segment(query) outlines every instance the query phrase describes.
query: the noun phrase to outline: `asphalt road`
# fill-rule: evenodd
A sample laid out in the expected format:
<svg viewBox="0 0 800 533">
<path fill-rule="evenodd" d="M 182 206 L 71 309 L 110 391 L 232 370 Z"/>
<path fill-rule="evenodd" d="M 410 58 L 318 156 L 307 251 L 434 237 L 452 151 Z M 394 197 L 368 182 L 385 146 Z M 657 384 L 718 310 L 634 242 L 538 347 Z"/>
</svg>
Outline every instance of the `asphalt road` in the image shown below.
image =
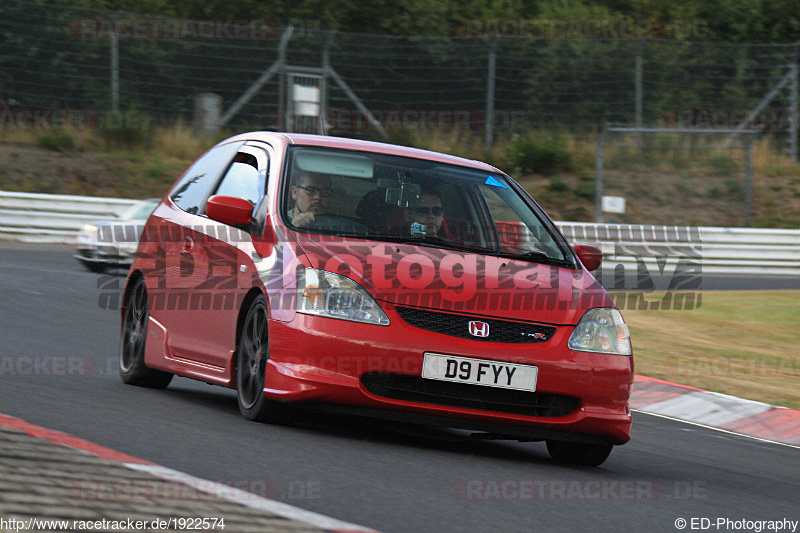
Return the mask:
<svg viewBox="0 0 800 533">
<path fill-rule="evenodd" d="M 420 434 L 409 429 L 352 418 L 307 414 L 293 428 L 250 423 L 239 415 L 233 391 L 177 377 L 165 391 L 124 386 L 115 372 L 120 313 L 98 306 L 99 298 L 120 289 L 125 277 L 88 273 L 72 257 L 69 247 L 0 244 L 0 413 L 11 415 L 206 479 L 227 482 L 296 506 L 387 532 L 545 531 L 676 531 L 675 520 L 710 518 L 713 532 L 718 518 L 734 520 L 800 520 L 800 450 L 636 413 L 631 442 L 615 449 L 601 468 L 566 467 L 552 463 L 543 444 L 468 440 L 464 433 L 440 430 Z M 729 288 L 756 288 L 759 283 L 748 279 L 738 287 L 735 278 Z M 789 280 L 777 287 L 800 288 L 796 281 Z M 762 282 L 771 289 L 774 281 Z"/>
</svg>

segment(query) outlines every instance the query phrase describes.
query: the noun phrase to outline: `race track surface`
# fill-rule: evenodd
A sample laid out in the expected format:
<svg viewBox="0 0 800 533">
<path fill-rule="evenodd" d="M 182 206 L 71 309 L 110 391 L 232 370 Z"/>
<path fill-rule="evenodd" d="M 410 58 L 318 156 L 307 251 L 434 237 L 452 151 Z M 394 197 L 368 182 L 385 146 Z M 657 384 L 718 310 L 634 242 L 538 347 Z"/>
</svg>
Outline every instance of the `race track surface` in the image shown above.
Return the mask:
<svg viewBox="0 0 800 533">
<path fill-rule="evenodd" d="M 423 431 L 343 416 L 305 414 L 294 428 L 250 423 L 240 416 L 233 391 L 177 377 L 163 392 L 123 385 L 115 371 L 120 313 L 98 306 L 99 297 L 124 284 L 124 276 L 91 274 L 72 259 L 69 247 L 0 244 L 0 413 L 63 431 L 116 450 L 210 480 L 270 488 L 270 498 L 384 532 L 545 531 L 676 531 L 676 519 L 793 520 L 800 520 L 800 450 L 638 413 L 634 415 L 632 442 L 615 449 L 601 468 L 564 467 L 551 461 L 544 444 L 470 440 L 463 431 Z M 753 280 L 728 284 L 722 279 L 713 283 L 732 288 L 755 288 Z M 768 283 L 787 288 L 800 288 L 795 279 Z M 21 357 L 34 366 L 18 365 Z"/>
</svg>

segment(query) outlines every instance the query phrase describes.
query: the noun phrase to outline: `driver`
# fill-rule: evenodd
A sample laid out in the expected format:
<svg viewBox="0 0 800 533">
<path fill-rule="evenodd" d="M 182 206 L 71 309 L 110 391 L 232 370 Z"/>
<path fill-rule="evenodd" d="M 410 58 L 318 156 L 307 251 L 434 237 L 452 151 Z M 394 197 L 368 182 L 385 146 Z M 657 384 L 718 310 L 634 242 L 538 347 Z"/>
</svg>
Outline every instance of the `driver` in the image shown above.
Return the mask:
<svg viewBox="0 0 800 533">
<path fill-rule="evenodd" d="M 298 227 L 306 227 L 313 223 L 315 216 L 326 214 L 332 193 L 331 180 L 327 175 L 313 172 L 301 171 L 295 178 L 291 188 L 291 196 L 295 203 L 295 207 L 287 212 L 293 226 Z"/>
</svg>

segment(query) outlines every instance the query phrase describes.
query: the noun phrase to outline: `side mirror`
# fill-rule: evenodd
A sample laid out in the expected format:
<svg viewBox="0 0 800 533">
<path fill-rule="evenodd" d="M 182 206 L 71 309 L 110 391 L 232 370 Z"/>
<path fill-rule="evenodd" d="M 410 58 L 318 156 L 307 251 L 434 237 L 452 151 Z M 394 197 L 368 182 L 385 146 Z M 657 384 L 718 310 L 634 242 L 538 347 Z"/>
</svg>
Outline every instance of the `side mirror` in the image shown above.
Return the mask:
<svg viewBox="0 0 800 533">
<path fill-rule="evenodd" d="M 208 199 L 206 209 L 206 214 L 212 219 L 227 225 L 236 226 L 247 226 L 252 222 L 253 218 L 252 214 L 254 207 L 249 201 L 242 198 L 218 195 L 214 195 Z"/>
<path fill-rule="evenodd" d="M 590 271 L 595 271 L 601 264 L 603 256 L 603 252 L 597 248 L 593 246 L 582 244 L 576 244 L 574 247 L 576 253 L 582 264 Z"/>
</svg>

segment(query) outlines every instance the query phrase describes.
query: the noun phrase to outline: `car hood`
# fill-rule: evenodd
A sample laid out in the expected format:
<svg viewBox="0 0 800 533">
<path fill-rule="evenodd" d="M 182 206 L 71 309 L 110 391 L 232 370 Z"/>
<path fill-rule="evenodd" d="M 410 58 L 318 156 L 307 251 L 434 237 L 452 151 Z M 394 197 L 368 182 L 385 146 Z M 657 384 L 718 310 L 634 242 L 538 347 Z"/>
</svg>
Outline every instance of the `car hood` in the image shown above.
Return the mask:
<svg viewBox="0 0 800 533">
<path fill-rule="evenodd" d="M 590 273 L 582 268 L 578 270 L 469 252 L 437 248 L 414 244 L 400 244 L 317 236 L 316 240 L 302 240 L 298 242 L 311 266 L 344 275 L 361 284 L 377 299 L 400 306 L 420 307 L 493 317 L 561 324 L 576 324 L 585 310 L 595 307 L 614 307 L 613 301 Z"/>
</svg>

